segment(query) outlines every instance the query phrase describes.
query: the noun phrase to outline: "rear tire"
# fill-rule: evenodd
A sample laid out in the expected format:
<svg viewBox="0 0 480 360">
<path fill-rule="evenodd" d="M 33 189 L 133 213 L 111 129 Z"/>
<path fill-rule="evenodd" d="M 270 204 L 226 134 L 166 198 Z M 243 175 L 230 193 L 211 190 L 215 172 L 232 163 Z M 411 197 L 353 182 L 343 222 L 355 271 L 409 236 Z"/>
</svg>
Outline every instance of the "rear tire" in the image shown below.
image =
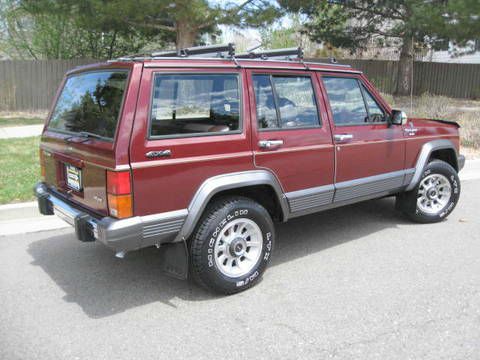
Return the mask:
<svg viewBox="0 0 480 360">
<path fill-rule="evenodd" d="M 433 223 L 441 221 L 447 217 L 453 210 L 458 202 L 460 194 L 460 181 L 457 172 L 452 166 L 445 162 L 440 160 L 433 160 L 427 165 L 417 186 L 411 191 L 403 193 L 397 196 L 397 207 L 413 221 L 421 223 Z"/>
<path fill-rule="evenodd" d="M 215 292 L 225 294 L 231 294 L 243 291 L 255 285 L 260 279 L 270 260 L 273 248 L 275 235 L 273 222 L 267 210 L 259 204 L 248 198 L 242 197 L 228 197 L 215 202 L 207 208 L 191 240 L 190 248 L 191 258 L 191 270 L 193 278 L 200 285 Z"/>
</svg>

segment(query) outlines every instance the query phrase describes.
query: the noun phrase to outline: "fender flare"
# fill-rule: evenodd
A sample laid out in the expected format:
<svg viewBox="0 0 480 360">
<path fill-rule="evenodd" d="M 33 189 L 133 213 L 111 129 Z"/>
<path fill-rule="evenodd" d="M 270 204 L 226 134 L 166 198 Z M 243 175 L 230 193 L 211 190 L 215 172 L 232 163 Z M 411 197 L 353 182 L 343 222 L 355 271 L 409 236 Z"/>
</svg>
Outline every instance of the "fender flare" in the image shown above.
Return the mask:
<svg viewBox="0 0 480 360">
<path fill-rule="evenodd" d="M 455 154 L 458 159 L 458 154 L 456 149 L 452 141 L 445 139 L 438 139 L 425 143 L 422 147 L 419 154 L 415 167 L 415 171 L 411 181 L 406 188 L 406 191 L 412 191 L 418 183 L 428 163 L 431 153 L 437 150 L 448 149 L 454 150 Z"/>
<path fill-rule="evenodd" d="M 253 170 L 220 175 L 209 178 L 203 182 L 195 194 L 188 207 L 188 214 L 183 225 L 175 239 L 174 242 L 183 241 L 187 239 L 192 233 L 211 198 L 216 194 L 222 191 L 251 186 L 260 185 L 267 185 L 272 187 L 276 195 L 279 202 L 284 220 L 288 219 L 289 210 L 288 203 L 281 186 L 276 177 L 270 172 L 266 170 Z"/>
</svg>

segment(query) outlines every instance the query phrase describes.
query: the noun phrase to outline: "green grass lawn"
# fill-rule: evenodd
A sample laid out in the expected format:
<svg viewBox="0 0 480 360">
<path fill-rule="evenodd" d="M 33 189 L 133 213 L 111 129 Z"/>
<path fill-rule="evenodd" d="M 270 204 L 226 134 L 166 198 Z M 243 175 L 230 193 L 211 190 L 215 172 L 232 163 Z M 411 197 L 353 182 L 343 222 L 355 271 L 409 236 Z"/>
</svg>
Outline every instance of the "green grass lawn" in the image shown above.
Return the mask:
<svg viewBox="0 0 480 360">
<path fill-rule="evenodd" d="M 22 126 L 27 125 L 32 125 L 43 124 L 45 120 L 40 118 L 30 118 L 20 117 L 8 118 L 0 117 L 0 127 Z"/>
<path fill-rule="evenodd" d="M 39 156 L 38 155 L 39 137 L 31 137 L 29 138 L 0 139 L 0 204 L 29 201 L 34 199 L 33 192 L 33 186 L 40 178 Z"/>
</svg>

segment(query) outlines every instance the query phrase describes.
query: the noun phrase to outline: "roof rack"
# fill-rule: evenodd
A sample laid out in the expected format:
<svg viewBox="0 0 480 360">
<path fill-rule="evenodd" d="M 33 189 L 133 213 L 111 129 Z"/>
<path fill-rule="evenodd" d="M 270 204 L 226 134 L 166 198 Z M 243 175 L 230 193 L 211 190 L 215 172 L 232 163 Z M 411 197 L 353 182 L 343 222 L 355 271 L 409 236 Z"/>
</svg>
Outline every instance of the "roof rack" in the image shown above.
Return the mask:
<svg viewBox="0 0 480 360">
<path fill-rule="evenodd" d="M 297 61 L 303 64 L 308 71 L 310 64 L 314 64 L 344 67 L 351 67 L 350 65 L 338 64 L 335 59 L 330 59 L 330 63 L 323 63 L 310 59 L 306 63 L 304 60 L 304 50 L 300 47 L 260 51 L 256 51 L 260 45 L 252 49 L 245 53 L 235 54 L 235 43 L 229 43 L 227 44 L 189 47 L 177 50 L 159 51 L 152 52 L 151 54 L 137 54 L 125 56 L 111 60 L 108 62 L 123 61 L 139 61 L 159 59 L 164 58 L 185 59 L 191 56 L 211 59 L 220 58 L 231 60 L 235 63 L 237 67 L 241 67 L 239 60 L 252 60 L 256 59 L 265 60 L 280 60 L 277 58 L 282 57 L 289 61 Z"/>
<path fill-rule="evenodd" d="M 290 48 L 270 50 L 255 52 L 251 51 L 246 53 L 235 55 L 236 59 L 257 59 L 259 58 L 265 60 L 269 58 L 276 57 L 286 57 L 291 59 L 292 56 L 294 56 L 298 59 L 303 59 L 304 55 L 303 49 L 300 47 L 296 48 Z"/>
</svg>

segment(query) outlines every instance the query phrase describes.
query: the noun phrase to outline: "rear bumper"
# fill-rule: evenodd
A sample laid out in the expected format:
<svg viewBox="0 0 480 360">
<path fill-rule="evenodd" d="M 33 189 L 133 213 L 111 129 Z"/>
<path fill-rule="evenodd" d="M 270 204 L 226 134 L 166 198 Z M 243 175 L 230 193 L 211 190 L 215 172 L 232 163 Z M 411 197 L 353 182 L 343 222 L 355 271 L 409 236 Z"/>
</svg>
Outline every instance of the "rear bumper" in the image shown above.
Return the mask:
<svg viewBox="0 0 480 360">
<path fill-rule="evenodd" d="M 44 215 L 56 215 L 74 227 L 77 238 L 82 241 L 93 241 L 97 240 L 117 252 L 126 252 L 173 241 L 180 230 L 188 213 L 187 209 L 159 214 L 144 216 L 137 216 L 125 219 L 116 219 L 109 217 L 97 218 L 50 191 L 46 184 L 39 182 L 33 190 L 37 198 L 40 213 Z"/>
<path fill-rule="evenodd" d="M 462 155 L 458 155 L 457 160 L 458 167 L 458 171 L 462 170 L 465 164 L 465 156 Z"/>
</svg>

